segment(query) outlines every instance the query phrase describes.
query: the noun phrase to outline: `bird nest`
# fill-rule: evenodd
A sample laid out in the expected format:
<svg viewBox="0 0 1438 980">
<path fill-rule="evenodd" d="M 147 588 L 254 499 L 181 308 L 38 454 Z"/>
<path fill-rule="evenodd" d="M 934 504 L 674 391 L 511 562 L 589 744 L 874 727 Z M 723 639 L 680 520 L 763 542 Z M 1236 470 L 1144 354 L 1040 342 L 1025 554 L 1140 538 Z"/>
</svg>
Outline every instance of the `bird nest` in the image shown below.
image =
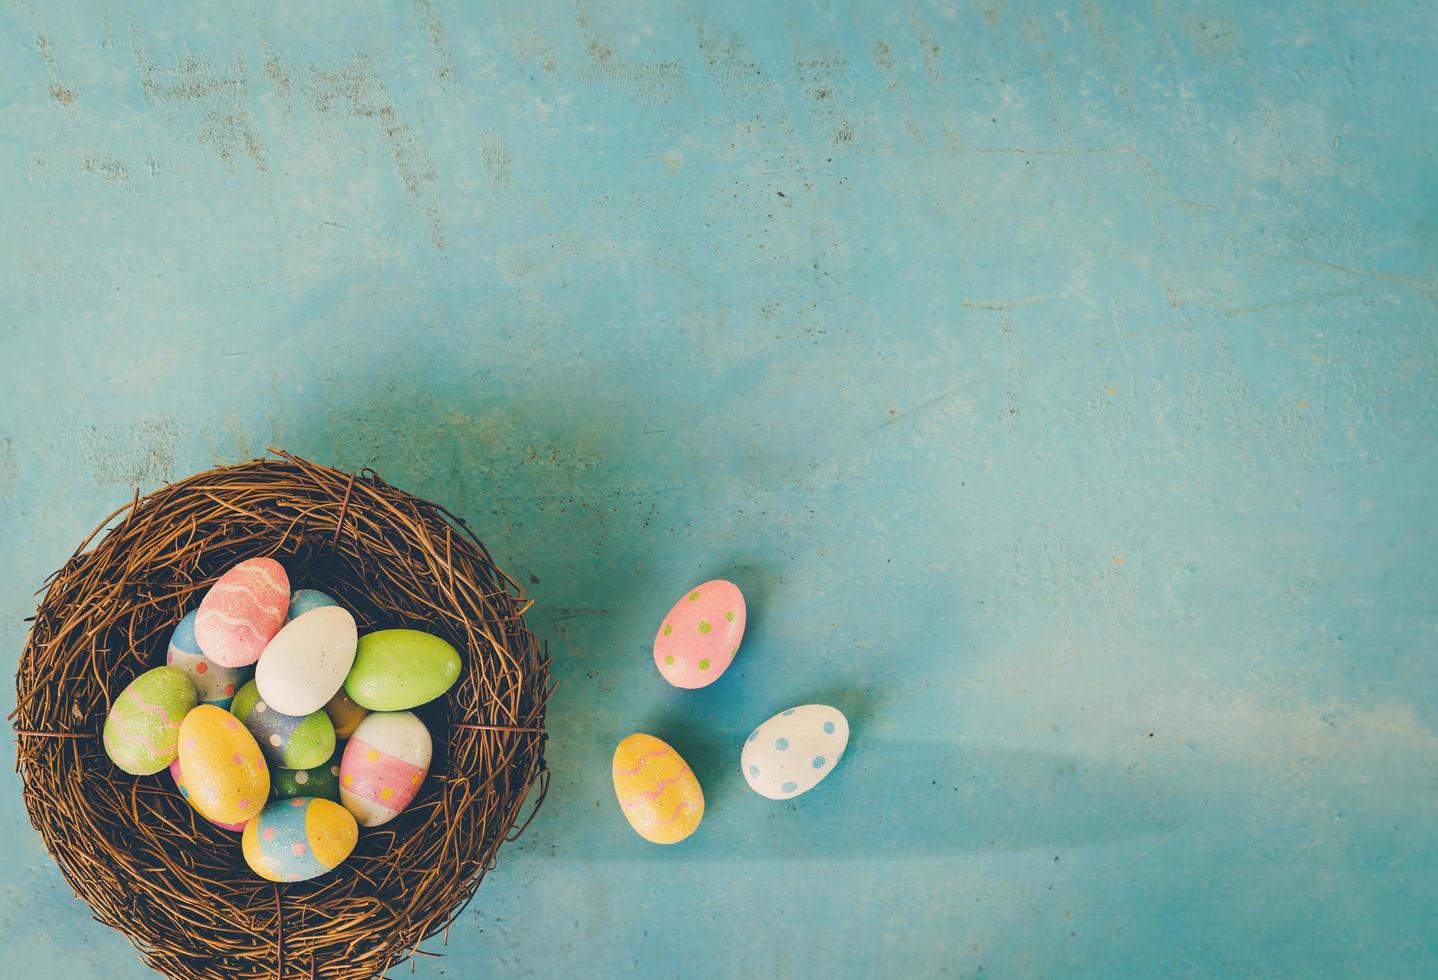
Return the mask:
<svg viewBox="0 0 1438 980">
<path fill-rule="evenodd" d="M 192 978 L 369 977 L 412 955 L 432 955 L 419 944 L 447 928 L 472 897 L 503 842 L 519 836 L 526 797 L 536 809 L 549 783 L 544 761 L 544 706 L 550 690 L 548 660 L 521 617 L 530 604 L 463 522 L 443 508 L 388 485 L 370 470 L 353 476 L 283 452 L 275 458 L 212 469 L 140 497 L 108 516 L 49 581 L 20 659 L 14 724 L 28 816 L 71 886 L 98 920 L 122 932 L 152 967 L 170 976 Z M 100 729 L 115 697 L 141 672 L 164 663 L 168 634 L 218 576 L 239 561 L 259 556 L 279 559 L 296 585 L 324 590 L 353 612 L 360 629 L 415 628 L 441 636 L 462 652 L 463 673 L 444 698 L 417 710 L 434 736 L 430 775 L 413 803 L 392 822 L 363 832 L 353 854 L 336 870 L 310 881 L 277 885 L 255 876 L 243 859 L 238 838 L 201 818 L 173 787 L 167 773 L 137 778 L 115 768 L 101 747 Z"/>
</svg>

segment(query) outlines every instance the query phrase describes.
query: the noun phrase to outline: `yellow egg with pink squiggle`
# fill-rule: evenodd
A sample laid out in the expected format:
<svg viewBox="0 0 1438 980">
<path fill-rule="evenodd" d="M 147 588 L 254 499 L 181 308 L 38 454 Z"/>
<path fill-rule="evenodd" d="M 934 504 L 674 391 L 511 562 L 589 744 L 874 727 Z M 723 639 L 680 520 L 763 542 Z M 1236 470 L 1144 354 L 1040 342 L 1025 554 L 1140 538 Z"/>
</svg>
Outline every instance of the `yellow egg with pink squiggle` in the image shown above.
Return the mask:
<svg viewBox="0 0 1438 980">
<path fill-rule="evenodd" d="M 681 756 L 665 742 L 649 734 L 635 733 L 621 741 L 615 751 L 612 767 L 613 782 L 620 807 L 631 826 L 643 838 L 656 844 L 672 844 L 684 840 L 697 829 L 704 813 L 704 798 L 699 782 Z"/>
</svg>

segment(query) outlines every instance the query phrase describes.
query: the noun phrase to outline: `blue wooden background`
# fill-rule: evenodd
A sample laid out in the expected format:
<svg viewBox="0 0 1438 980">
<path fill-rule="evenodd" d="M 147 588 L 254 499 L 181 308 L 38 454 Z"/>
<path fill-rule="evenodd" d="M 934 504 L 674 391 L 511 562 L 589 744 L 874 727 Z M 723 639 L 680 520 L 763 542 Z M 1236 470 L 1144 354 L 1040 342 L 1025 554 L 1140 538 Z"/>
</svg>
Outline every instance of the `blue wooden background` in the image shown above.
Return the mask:
<svg viewBox="0 0 1438 980">
<path fill-rule="evenodd" d="M 1430 2 L 728 3 L 8 3 L 0 12 L 0 300 L 0 665 L 11 675 L 38 585 L 104 513 L 139 489 L 278 446 L 348 469 L 366 466 L 467 516 L 538 602 L 530 621 L 556 655 L 551 800 L 418 976 L 689 976 L 1433 975 L 1438 972 L 1438 398 L 1438 15 Z M 0 773 L 0 935 L 6 975 L 120 979 L 147 975 L 122 938 L 88 920 L 25 820 L 14 773 Z M 658 680 L 648 650 L 658 619 L 685 586 L 719 574 L 743 584 L 753 617 L 739 662 L 713 689 L 684 694 Z M 613 744 L 635 729 L 668 737 L 696 766 L 710 804 L 698 836 L 671 850 L 645 845 L 621 820 L 607 774 Z M 748 792 L 736 768 L 742 736 L 779 708 L 817 699 L 847 711 L 855 736 L 836 774 L 808 797 L 777 805 Z"/>
</svg>

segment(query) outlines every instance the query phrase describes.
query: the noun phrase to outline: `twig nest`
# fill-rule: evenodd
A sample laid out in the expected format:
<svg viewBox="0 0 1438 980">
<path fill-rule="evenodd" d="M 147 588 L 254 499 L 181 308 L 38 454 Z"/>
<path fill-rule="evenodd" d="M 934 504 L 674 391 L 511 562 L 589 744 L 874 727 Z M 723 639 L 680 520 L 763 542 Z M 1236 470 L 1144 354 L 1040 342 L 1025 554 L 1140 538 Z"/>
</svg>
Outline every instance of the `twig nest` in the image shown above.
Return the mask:
<svg viewBox="0 0 1438 980">
<path fill-rule="evenodd" d="M 522 620 L 528 603 L 466 527 L 441 507 L 396 489 L 368 471 L 357 477 L 286 454 L 268 459 L 207 471 L 132 501 L 101 524 L 49 583 L 20 659 L 15 722 L 27 814 L 66 878 L 97 919 L 124 933 L 151 967 L 169 976 L 213 980 L 266 976 L 369 977 L 388 970 L 445 927 L 472 896 L 505 838 L 514 836 L 527 796 L 536 807 L 547 789 L 543 726 L 549 662 Z M 376 782 L 374 801 L 395 813 L 380 829 L 360 835 L 353 817 L 321 788 L 305 797 L 299 773 L 313 781 L 318 767 L 294 770 L 290 799 L 269 803 L 268 771 L 252 731 L 221 707 L 283 626 L 336 604 L 350 612 L 361 635 L 389 626 L 432 633 L 458 653 L 458 680 L 418 710 L 433 742 L 407 806 L 391 807 L 402 785 Z M 111 738 L 101 741 L 101 722 L 132 682 L 167 660 L 172 632 L 177 653 L 193 652 L 176 626 L 196 604 L 195 645 L 213 666 L 246 671 L 205 692 L 204 703 L 141 710 L 156 724 L 112 718 Z M 357 737 L 365 709 L 331 691 L 312 709 Z M 199 660 L 159 668 L 194 699 Z M 225 829 L 245 820 L 257 837 L 247 850 Z M 132 736 L 137 755 L 125 772 L 106 753 L 124 757 L 123 736 Z M 270 823 L 260 811 L 287 805 L 285 824 Z M 322 596 L 288 593 L 291 577 Z M 289 845 L 288 855 L 264 852 L 265 843 Z M 138 745 L 159 741 L 153 753 L 140 760 Z M 346 859 L 344 822 L 356 826 Z M 212 727 L 203 739 L 185 725 Z M 319 765 L 340 768 L 333 755 Z"/>
</svg>

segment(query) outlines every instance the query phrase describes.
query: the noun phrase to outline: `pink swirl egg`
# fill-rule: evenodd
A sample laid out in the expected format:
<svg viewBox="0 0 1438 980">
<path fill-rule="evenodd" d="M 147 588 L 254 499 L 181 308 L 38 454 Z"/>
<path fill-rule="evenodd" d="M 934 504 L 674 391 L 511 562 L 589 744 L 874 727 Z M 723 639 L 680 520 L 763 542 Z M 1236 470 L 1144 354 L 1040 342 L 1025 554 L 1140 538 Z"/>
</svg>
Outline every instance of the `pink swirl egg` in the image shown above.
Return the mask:
<svg viewBox="0 0 1438 980">
<path fill-rule="evenodd" d="M 242 667 L 255 663 L 269 642 L 285 623 L 289 600 L 289 582 L 284 567 L 271 558 L 255 558 L 241 562 L 222 575 L 206 593 L 197 612 L 194 627 L 195 637 L 200 647 L 211 661 L 225 667 Z"/>
</svg>

